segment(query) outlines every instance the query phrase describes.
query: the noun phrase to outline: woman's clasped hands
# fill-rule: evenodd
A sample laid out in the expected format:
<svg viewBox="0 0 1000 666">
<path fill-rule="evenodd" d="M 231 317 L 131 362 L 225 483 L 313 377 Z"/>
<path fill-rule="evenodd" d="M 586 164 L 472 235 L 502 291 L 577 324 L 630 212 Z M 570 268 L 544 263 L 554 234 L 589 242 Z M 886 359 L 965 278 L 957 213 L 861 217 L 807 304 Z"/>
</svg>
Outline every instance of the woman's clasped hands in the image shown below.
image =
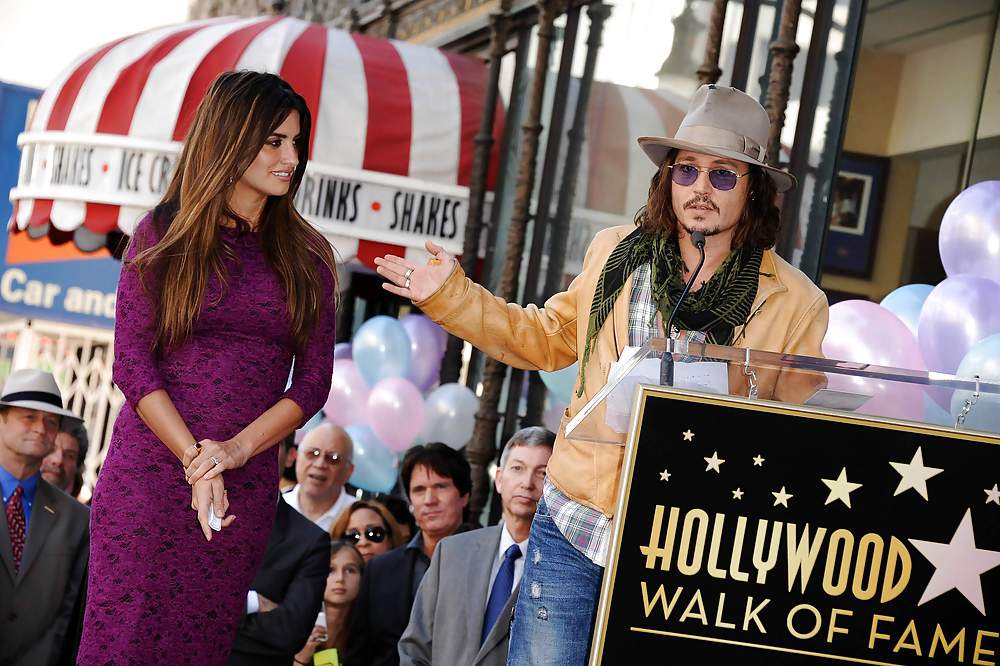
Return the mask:
<svg viewBox="0 0 1000 666">
<path fill-rule="evenodd" d="M 196 513 L 203 533 L 207 541 L 212 541 L 212 531 L 211 524 L 213 517 L 210 512 L 214 510 L 215 516 L 221 523 L 221 528 L 229 527 L 235 519 L 235 515 L 227 515 L 229 502 L 222 475 L 223 471 L 242 467 L 250 457 L 244 447 L 234 440 L 221 442 L 213 440 L 204 439 L 185 450 L 182 462 L 185 469 L 185 478 L 192 487 L 191 507 Z"/>
</svg>

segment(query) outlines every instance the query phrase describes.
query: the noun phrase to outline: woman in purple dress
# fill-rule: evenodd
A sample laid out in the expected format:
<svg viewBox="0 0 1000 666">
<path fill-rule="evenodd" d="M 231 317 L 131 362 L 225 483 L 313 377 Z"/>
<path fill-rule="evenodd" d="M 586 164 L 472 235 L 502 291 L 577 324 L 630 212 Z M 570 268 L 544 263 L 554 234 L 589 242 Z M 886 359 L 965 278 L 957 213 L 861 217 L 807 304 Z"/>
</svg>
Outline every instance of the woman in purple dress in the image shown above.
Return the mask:
<svg viewBox="0 0 1000 666">
<path fill-rule="evenodd" d="M 221 74 L 200 105 L 162 203 L 137 226 L 123 263 L 116 310 L 114 380 L 128 400 L 118 417 L 93 499 L 88 597 L 78 664 L 85 666 L 113 664 L 225 664 L 252 581 L 267 544 L 277 502 L 277 451 L 271 447 L 319 410 L 328 394 L 333 366 L 336 278 L 332 247 L 294 210 L 293 197 L 306 169 L 311 117 L 302 97 L 275 75 L 247 72 Z"/>
</svg>

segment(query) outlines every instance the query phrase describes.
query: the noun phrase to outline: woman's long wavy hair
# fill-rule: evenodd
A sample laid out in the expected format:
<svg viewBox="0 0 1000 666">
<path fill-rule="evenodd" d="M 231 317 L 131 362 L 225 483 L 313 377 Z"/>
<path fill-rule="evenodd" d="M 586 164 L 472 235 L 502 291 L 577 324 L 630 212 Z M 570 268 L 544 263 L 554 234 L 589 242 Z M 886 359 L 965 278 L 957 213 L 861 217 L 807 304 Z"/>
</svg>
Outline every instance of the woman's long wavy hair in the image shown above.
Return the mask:
<svg viewBox="0 0 1000 666">
<path fill-rule="evenodd" d="M 773 182 L 762 168 L 749 164 L 747 199 L 742 216 L 737 224 L 733 238 L 733 249 L 740 249 L 745 245 L 767 249 L 775 244 L 780 226 L 780 212 L 776 204 L 776 189 Z M 668 237 L 678 234 L 678 221 L 673 208 L 671 197 L 671 178 L 668 166 L 673 164 L 679 151 L 673 149 L 652 177 L 647 202 L 636 214 L 634 223 L 648 233 L 666 233 Z"/>
<path fill-rule="evenodd" d="M 132 262 L 141 276 L 151 268 L 162 278 L 155 345 L 158 352 L 174 348 L 188 339 L 201 308 L 209 275 L 216 275 L 225 291 L 229 282 L 224 260 L 233 256 L 231 248 L 220 240 L 220 224 L 228 220 L 245 232 L 251 224 L 233 211 L 228 202 L 235 186 L 273 132 L 293 110 L 298 112 L 301 131 L 298 143 L 298 163 L 285 196 L 268 196 L 256 229 L 268 264 L 278 273 L 285 289 L 291 337 L 296 349 L 301 348 L 318 321 L 323 308 L 335 305 L 337 284 L 335 260 L 330 243 L 299 214 L 292 203 L 307 165 L 311 117 L 303 98 L 285 81 L 272 74 L 243 71 L 224 73 L 217 77 L 199 106 L 165 194 L 152 214 L 161 239 L 153 245 L 139 248 Z"/>
</svg>

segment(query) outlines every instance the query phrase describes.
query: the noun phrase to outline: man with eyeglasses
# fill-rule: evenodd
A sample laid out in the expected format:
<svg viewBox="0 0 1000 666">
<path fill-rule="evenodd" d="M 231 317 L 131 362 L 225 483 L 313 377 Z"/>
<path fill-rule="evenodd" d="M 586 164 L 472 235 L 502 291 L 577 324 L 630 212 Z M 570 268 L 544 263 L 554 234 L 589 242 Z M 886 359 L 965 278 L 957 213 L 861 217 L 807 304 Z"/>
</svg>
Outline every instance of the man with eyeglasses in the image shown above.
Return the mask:
<svg viewBox="0 0 1000 666">
<path fill-rule="evenodd" d="M 387 291 L 409 299 L 437 324 L 488 354 L 518 368 L 551 371 L 579 362 L 580 372 L 567 416 L 573 416 L 606 384 L 609 370 L 628 346 L 642 346 L 678 309 L 668 336 L 783 353 L 819 356 L 828 321 L 828 304 L 822 290 L 773 251 L 780 223 L 778 195 L 795 187 L 795 177 L 764 162 L 770 127 L 767 113 L 754 98 L 734 88 L 706 85 L 698 89 L 674 137 L 639 137 L 639 146 L 656 166 L 647 200 L 632 224 L 600 230 L 588 249 L 581 272 L 566 290 L 551 297 L 543 306 L 507 304 L 467 278 L 456 260 L 435 243 L 426 243 L 432 257 L 424 266 L 390 254 L 375 260 Z M 508 664 L 586 664 L 617 498 L 622 457 L 621 448 L 567 438 L 561 427 L 549 465 L 543 493 L 530 534 L 532 556 L 526 559 L 523 577 L 533 584 L 521 587 L 512 628 Z M 806 399 L 809 389 L 784 374 L 760 372 L 757 377 L 758 396 L 765 399 Z M 692 239 L 696 231 L 704 237 L 705 262 L 698 271 L 700 254 Z M 695 285 L 685 300 L 679 298 L 689 280 Z M 620 437 L 605 427 L 602 438 Z"/>
<path fill-rule="evenodd" d="M 350 436 L 343 428 L 329 423 L 325 423 L 308 432 L 299 445 L 295 464 L 298 484 L 285 494 L 284 498 L 287 503 L 325 531 L 329 531 L 336 518 L 355 500 L 344 488 L 353 471 L 353 445 Z"/>
</svg>

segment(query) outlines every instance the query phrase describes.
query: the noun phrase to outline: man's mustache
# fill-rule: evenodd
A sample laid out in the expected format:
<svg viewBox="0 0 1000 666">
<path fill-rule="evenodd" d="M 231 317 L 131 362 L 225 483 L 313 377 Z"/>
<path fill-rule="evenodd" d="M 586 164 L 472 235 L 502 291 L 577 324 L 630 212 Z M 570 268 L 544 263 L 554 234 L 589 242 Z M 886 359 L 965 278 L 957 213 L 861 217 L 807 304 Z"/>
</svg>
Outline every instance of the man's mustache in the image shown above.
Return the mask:
<svg viewBox="0 0 1000 666">
<path fill-rule="evenodd" d="M 708 195 L 699 194 L 686 202 L 683 206 L 684 210 L 690 208 L 697 206 L 709 206 L 713 211 L 718 212 L 718 206 L 712 201 Z"/>
</svg>

